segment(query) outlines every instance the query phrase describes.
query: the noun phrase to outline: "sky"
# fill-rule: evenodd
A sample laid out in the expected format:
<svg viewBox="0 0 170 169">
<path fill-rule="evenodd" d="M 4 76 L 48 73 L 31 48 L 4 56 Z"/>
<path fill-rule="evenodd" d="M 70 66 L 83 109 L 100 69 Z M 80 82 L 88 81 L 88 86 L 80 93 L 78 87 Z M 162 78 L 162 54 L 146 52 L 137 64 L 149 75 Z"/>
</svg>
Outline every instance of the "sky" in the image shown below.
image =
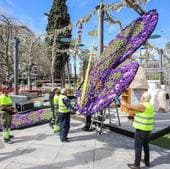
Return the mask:
<svg viewBox="0 0 170 169">
<path fill-rule="evenodd" d="M 0 13 L 6 14 L 7 16 L 16 18 L 22 23 L 30 28 L 34 32 L 38 35 L 43 34 L 45 30 L 47 23 L 47 18 L 44 14 L 44 12 L 48 13 L 50 9 L 52 4 L 52 0 L 0 0 Z M 156 28 L 153 34 L 157 34 L 161 35 L 161 38 L 152 40 L 149 41 L 158 47 L 163 48 L 166 44 L 166 43 L 170 41 L 170 0 L 149 0 L 149 2 L 143 7 L 146 11 L 152 9 L 157 9 L 159 14 L 159 20 Z M 78 20 L 89 14 L 91 10 L 93 10 L 100 2 L 100 0 L 67 0 L 68 12 L 70 15 L 72 24 L 75 24 L 77 20 Z M 127 8 L 123 8 L 118 12 L 115 11 L 110 13 L 113 17 L 121 20 L 124 26 L 128 25 L 128 24 L 138 17 L 138 14 L 131 9 Z M 83 29 L 82 38 L 82 43 L 86 45 L 89 49 L 91 45 L 94 37 L 89 37 L 88 32 L 96 29 L 97 25 L 97 16 L 93 16 L 88 23 L 84 25 Z M 105 22 L 104 27 L 104 44 L 106 45 L 118 34 L 120 30 L 117 25 L 111 25 Z M 121 0 L 103 0 L 104 3 L 113 3 L 118 2 Z M 77 33 L 76 27 L 73 31 L 73 38 L 77 37 Z"/>
</svg>

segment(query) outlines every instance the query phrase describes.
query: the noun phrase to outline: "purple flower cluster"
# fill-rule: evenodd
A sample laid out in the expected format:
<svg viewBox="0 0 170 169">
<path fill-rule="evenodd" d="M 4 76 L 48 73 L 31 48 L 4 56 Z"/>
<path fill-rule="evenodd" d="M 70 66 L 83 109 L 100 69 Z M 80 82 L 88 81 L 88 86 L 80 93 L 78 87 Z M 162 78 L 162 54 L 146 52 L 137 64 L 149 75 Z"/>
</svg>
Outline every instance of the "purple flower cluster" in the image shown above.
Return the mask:
<svg viewBox="0 0 170 169">
<path fill-rule="evenodd" d="M 80 106 L 81 92 L 82 88 L 78 92 L 77 108 L 80 113 L 88 115 L 88 114 L 92 114 L 96 112 L 109 105 L 113 101 L 114 97 L 120 95 L 128 86 L 134 77 L 138 67 L 136 63 L 133 63 L 124 67 L 116 68 L 137 50 L 148 38 L 151 34 L 155 28 L 158 20 L 158 14 L 155 10 L 151 10 L 133 22 L 119 33 L 114 40 L 109 43 L 109 46 L 104 52 L 99 59 L 94 65 L 90 73 L 84 101 L 82 106 Z M 126 70 L 125 72 L 122 70 Z"/>
<path fill-rule="evenodd" d="M 12 116 L 12 120 L 11 129 L 16 129 L 30 126 L 47 121 L 52 117 L 52 114 L 49 109 L 39 109 L 41 110 L 33 111 L 23 114 L 20 114 L 18 113 Z M 2 130 L 2 127 L 0 123 L 0 130 Z"/>
<path fill-rule="evenodd" d="M 137 62 L 133 62 L 129 64 L 121 67 L 118 67 L 112 70 L 107 78 L 103 83 L 104 88 L 98 93 L 94 93 L 94 96 L 92 97 L 93 101 L 89 101 L 84 107 L 84 103 L 80 109 L 79 107 L 79 112 L 86 115 L 93 114 L 96 112 L 97 112 L 108 106 L 113 101 L 116 96 L 120 96 L 122 92 L 126 89 L 134 78 L 138 69 L 139 66 Z M 99 80 L 100 82 L 100 79 Z"/>
<path fill-rule="evenodd" d="M 158 14 L 156 10 L 152 10 L 145 14 L 141 17 L 134 21 L 128 26 L 119 33 L 114 40 L 110 42 L 109 46 L 104 52 L 99 59 L 99 61 L 95 63 L 91 72 L 90 73 L 91 78 L 96 77 L 103 75 L 103 72 L 108 71 L 108 69 L 113 69 L 123 62 L 124 61 L 138 49 L 147 39 L 153 31 L 157 23 L 158 19 Z"/>
</svg>

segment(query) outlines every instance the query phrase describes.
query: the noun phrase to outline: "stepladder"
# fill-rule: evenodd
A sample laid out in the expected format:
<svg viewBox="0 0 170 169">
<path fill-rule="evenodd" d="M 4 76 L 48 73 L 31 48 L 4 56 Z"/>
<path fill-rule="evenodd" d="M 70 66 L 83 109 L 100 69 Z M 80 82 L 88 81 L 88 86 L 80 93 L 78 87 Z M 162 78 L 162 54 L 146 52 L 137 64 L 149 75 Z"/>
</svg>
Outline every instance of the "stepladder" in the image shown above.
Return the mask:
<svg viewBox="0 0 170 169">
<path fill-rule="evenodd" d="M 104 133 L 103 132 L 103 128 L 104 130 L 105 124 L 107 124 L 112 125 L 116 123 L 120 126 L 121 124 L 120 120 L 118 106 L 119 108 L 119 102 L 115 99 L 108 107 L 104 109 L 99 112 L 95 113 L 92 117 L 91 124 L 90 128 L 93 129 L 91 128 L 95 127 L 97 132 L 100 134 Z"/>
</svg>

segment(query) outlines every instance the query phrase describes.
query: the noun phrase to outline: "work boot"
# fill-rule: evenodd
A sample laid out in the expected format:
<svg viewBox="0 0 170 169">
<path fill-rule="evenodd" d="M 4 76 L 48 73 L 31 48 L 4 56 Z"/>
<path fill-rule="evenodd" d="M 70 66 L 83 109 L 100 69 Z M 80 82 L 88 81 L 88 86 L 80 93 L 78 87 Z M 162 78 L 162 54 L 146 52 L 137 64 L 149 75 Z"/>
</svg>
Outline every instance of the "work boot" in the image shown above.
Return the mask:
<svg viewBox="0 0 170 169">
<path fill-rule="evenodd" d="M 145 166 L 150 167 L 150 163 L 145 161 L 144 159 L 141 159 L 141 162 L 145 164 Z"/>
<path fill-rule="evenodd" d="M 135 164 L 127 164 L 128 167 L 132 169 L 140 169 L 140 166 L 136 166 Z"/>
<path fill-rule="evenodd" d="M 67 143 L 71 142 L 67 139 L 63 140 L 61 141 Z"/>
<path fill-rule="evenodd" d="M 95 128 L 92 128 L 89 126 L 90 127 L 86 126 L 82 128 L 80 128 L 84 131 L 91 132 L 95 130 Z"/>
<path fill-rule="evenodd" d="M 145 162 L 145 166 L 150 167 L 150 163 L 149 162 Z"/>
<path fill-rule="evenodd" d="M 82 128 L 80 128 L 84 131 L 88 131 L 90 129 L 86 127 L 86 126 Z"/>
<path fill-rule="evenodd" d="M 9 138 L 14 138 L 14 136 L 13 135 L 9 135 Z"/>
<path fill-rule="evenodd" d="M 9 139 L 4 139 L 4 142 L 8 144 L 13 144 L 14 142 Z"/>
</svg>

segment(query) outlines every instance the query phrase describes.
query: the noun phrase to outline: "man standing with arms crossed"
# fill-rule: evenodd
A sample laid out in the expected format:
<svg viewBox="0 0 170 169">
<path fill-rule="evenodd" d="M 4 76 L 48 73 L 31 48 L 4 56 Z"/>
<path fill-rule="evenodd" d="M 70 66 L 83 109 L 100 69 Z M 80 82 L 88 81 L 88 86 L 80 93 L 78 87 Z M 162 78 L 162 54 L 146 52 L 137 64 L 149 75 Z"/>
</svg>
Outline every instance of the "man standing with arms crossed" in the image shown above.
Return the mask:
<svg viewBox="0 0 170 169">
<path fill-rule="evenodd" d="M 129 105 L 129 104 L 123 102 L 122 104 L 128 109 L 134 111 L 135 113 L 134 119 L 133 126 L 135 129 L 135 160 L 134 164 L 128 164 L 128 167 L 132 169 L 140 169 L 140 165 L 142 150 L 142 146 L 144 150 L 144 162 L 147 167 L 150 167 L 150 161 L 149 142 L 150 134 L 153 129 L 154 117 L 154 110 L 153 106 L 150 102 L 151 97 L 149 93 L 145 91 L 141 97 L 141 102 L 137 104 L 133 105 Z"/>
<path fill-rule="evenodd" d="M 58 99 L 58 109 L 60 128 L 61 126 L 60 133 L 60 138 L 61 142 L 69 142 L 68 137 L 67 137 L 70 127 L 70 114 L 71 112 L 75 112 L 75 110 L 73 106 L 71 104 L 70 100 L 67 96 L 67 90 L 68 89 L 65 88 L 61 89 L 60 95 Z"/>
</svg>

